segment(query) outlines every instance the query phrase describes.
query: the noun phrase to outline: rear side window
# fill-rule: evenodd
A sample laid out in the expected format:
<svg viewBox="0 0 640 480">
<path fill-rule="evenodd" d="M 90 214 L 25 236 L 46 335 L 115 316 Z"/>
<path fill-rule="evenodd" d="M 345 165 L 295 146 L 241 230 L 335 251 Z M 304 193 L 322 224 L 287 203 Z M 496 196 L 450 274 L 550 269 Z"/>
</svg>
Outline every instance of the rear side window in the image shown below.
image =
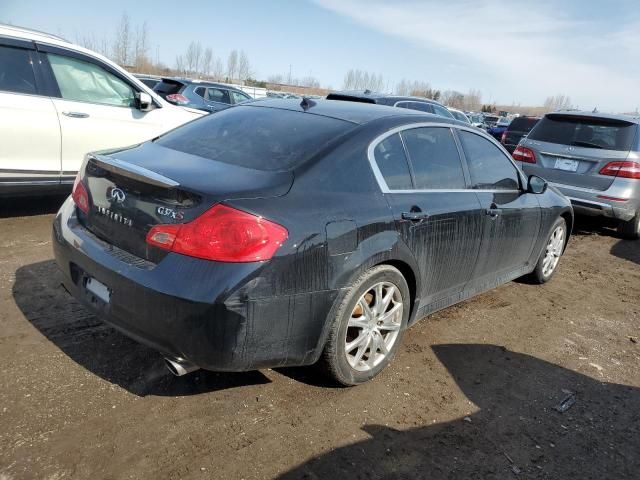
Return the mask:
<svg viewBox="0 0 640 480">
<path fill-rule="evenodd" d="M 428 113 L 434 113 L 431 105 L 425 102 L 401 102 L 396 105 L 396 107 L 420 111 Z"/>
<path fill-rule="evenodd" d="M 331 141 L 351 130 L 355 125 L 349 122 L 312 114 L 272 108 L 243 106 L 238 106 L 209 115 L 171 131 L 156 140 L 158 144 L 171 149 L 213 160 L 248 168 L 271 171 L 288 170 L 302 163 L 318 152 Z"/>
<path fill-rule="evenodd" d="M 133 107 L 135 103 L 135 93 L 132 87 L 119 78 L 96 64 L 61 55 L 48 54 L 49 61 L 63 99 L 124 107 Z"/>
<path fill-rule="evenodd" d="M 377 145 L 374 151 L 375 160 L 389 189 L 394 190 L 408 190 L 412 189 L 411 177 L 403 145 L 401 140 L 399 134 L 394 134 L 381 142 Z"/>
<path fill-rule="evenodd" d="M 229 104 L 231 103 L 229 92 L 228 90 L 216 88 L 207 88 L 207 99 L 215 102 Z"/>
<path fill-rule="evenodd" d="M 508 131 L 517 131 L 527 133 L 538 123 L 539 119 L 535 118 L 527 117 L 516 117 L 507 128 Z"/>
<path fill-rule="evenodd" d="M 239 92 L 231 91 L 231 95 L 233 99 L 233 104 L 237 104 L 250 100 L 251 98 L 246 95 Z"/>
<path fill-rule="evenodd" d="M 636 130 L 636 125 L 630 122 L 597 118 L 552 114 L 544 117 L 530 133 L 529 139 L 546 142 L 580 147 L 624 151 L 630 151 Z"/>
<path fill-rule="evenodd" d="M 434 104 L 432 106 L 435 114 L 446 118 L 454 118 L 452 114 L 445 108 L 439 105 Z"/>
<path fill-rule="evenodd" d="M 0 83 L 0 91 L 4 91 L 27 94 L 37 94 L 35 79 L 30 57 L 29 51 L 24 49 L 0 46 Z"/>
<path fill-rule="evenodd" d="M 469 123 L 469 121 L 468 117 L 464 114 L 460 112 L 452 111 L 449 112 L 458 120 L 467 123 Z"/>
<path fill-rule="evenodd" d="M 415 185 L 415 189 L 462 189 L 466 187 L 460 156 L 450 128 L 442 128 L 426 127 L 407 130 L 402 133 L 413 169 Z"/>
<path fill-rule="evenodd" d="M 480 189 L 519 190 L 519 183 L 517 171 L 515 167 L 501 150 L 490 141 L 479 135 L 464 131 L 459 131 L 460 136 L 470 173 L 472 184 L 472 188 Z"/>
</svg>

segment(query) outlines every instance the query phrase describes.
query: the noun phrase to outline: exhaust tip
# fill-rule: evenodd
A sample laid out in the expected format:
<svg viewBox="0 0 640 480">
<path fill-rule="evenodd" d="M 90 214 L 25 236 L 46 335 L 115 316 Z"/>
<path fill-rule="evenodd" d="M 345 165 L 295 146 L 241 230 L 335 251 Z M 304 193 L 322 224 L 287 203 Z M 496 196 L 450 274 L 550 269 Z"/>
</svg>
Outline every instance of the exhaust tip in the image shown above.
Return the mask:
<svg viewBox="0 0 640 480">
<path fill-rule="evenodd" d="M 178 376 L 182 376 L 199 369 L 197 366 L 186 361 L 182 360 L 175 360 L 167 358 L 164 358 L 165 364 L 167 368 L 173 375 Z"/>
</svg>

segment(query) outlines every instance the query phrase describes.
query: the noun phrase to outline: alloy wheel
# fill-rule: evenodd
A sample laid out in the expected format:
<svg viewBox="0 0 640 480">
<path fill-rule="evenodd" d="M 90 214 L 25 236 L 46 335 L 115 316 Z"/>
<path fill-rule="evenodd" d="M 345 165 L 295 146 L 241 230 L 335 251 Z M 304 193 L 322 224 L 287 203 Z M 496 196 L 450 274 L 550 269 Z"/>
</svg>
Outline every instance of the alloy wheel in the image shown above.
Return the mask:
<svg viewBox="0 0 640 480">
<path fill-rule="evenodd" d="M 545 277 L 549 277 L 555 269 L 558 263 L 564 247 L 565 228 L 560 224 L 559 226 L 555 228 L 549 239 L 545 252 L 545 256 L 543 260 L 543 265 L 542 272 Z"/>
<path fill-rule="evenodd" d="M 398 337 L 403 317 L 403 299 L 399 288 L 391 282 L 379 282 L 367 290 L 358 300 L 352 312 L 348 322 L 345 341 L 345 352 L 349 365 L 354 369 L 362 372 L 371 370 L 381 363 L 390 353 Z"/>
</svg>

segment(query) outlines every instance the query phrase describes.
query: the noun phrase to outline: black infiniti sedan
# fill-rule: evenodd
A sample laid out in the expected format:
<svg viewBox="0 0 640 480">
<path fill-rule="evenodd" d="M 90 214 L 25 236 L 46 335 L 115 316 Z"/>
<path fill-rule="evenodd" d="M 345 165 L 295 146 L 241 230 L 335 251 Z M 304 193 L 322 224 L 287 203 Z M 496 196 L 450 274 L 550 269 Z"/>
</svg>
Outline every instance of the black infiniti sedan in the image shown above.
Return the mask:
<svg viewBox="0 0 640 480">
<path fill-rule="evenodd" d="M 269 99 L 225 110 L 183 126 L 149 142 L 126 149 L 87 155 L 71 195 L 55 218 L 53 231 L 55 256 L 68 290 L 107 322 L 133 338 L 160 351 L 175 375 L 199 368 L 230 371 L 321 363 L 326 371 L 341 384 L 354 385 L 373 378 L 392 360 L 407 327 L 426 315 L 524 275 L 541 284 L 553 276 L 571 230 L 573 214 L 569 201 L 537 176 L 526 178 L 499 144 L 483 132 L 456 121 L 396 108 L 348 102 Z"/>
</svg>

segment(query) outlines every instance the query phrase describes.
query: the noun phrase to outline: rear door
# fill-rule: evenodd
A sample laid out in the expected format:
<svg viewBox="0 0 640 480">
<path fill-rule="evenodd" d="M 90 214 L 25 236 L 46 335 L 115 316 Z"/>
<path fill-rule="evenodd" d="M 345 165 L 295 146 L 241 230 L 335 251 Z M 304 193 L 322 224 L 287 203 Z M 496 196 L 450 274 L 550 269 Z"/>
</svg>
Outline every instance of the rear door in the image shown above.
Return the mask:
<svg viewBox="0 0 640 480">
<path fill-rule="evenodd" d="M 403 240 L 413 253 L 420 267 L 421 283 L 424 290 L 420 292 L 423 305 L 430 304 L 460 292 L 469 279 L 477 258 L 483 224 L 480 205 L 475 193 L 467 188 L 467 178 L 451 128 L 430 126 L 407 129 L 389 136 L 377 144 L 372 152 L 377 173 L 383 191 L 393 212 L 397 227 Z"/>
<path fill-rule="evenodd" d="M 503 282 L 505 278 L 528 267 L 533 248 L 539 234 L 541 214 L 537 195 L 527 193 L 523 188 L 521 176 L 512 161 L 502 149 L 484 135 L 460 128 L 458 133 L 464 152 L 469 171 L 472 187 L 475 191 L 483 212 L 483 225 L 482 243 L 477 264 L 473 273 L 472 285 L 477 289 Z"/>
<path fill-rule="evenodd" d="M 0 38 L 0 180 L 1 184 L 16 186 L 23 183 L 36 183 L 43 185 L 59 183 L 61 166 L 60 161 L 60 128 L 55 108 L 45 89 L 38 70 L 39 58 L 32 42 Z"/>
<path fill-rule="evenodd" d="M 622 120 L 566 114 L 548 114 L 536 125 L 522 145 L 535 151 L 536 164 L 523 164 L 523 168 L 527 174 L 537 174 L 550 182 L 596 190 L 607 190 L 616 177 L 598 174 L 609 162 L 626 160 L 635 137 L 636 124 Z"/>
</svg>

